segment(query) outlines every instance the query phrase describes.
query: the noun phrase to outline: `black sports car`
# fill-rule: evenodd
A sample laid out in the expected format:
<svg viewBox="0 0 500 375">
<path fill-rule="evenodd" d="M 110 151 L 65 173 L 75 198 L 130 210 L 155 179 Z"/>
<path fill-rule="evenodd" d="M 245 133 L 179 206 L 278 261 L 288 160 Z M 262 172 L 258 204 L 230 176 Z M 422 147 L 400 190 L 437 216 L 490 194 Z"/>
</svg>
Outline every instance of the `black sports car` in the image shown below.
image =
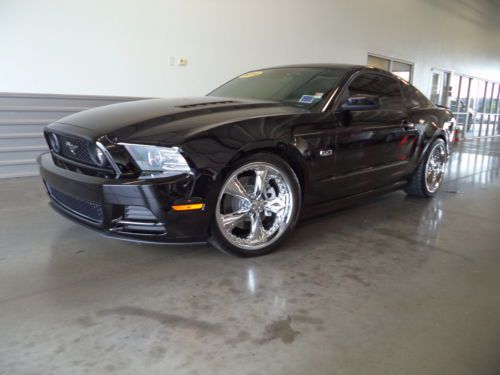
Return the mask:
<svg viewBox="0 0 500 375">
<path fill-rule="evenodd" d="M 221 86 L 205 97 L 182 99 L 148 99 L 97 108 L 69 116 L 47 126 L 44 133 L 51 150 L 39 158 L 41 176 L 56 210 L 106 235 L 129 240 L 162 243 L 192 243 L 208 241 L 222 251 L 241 256 L 255 256 L 270 252 L 291 233 L 299 218 L 325 212 L 373 194 L 404 188 L 408 194 L 431 198 L 439 189 L 448 155 L 454 120 L 449 110 L 436 107 L 413 86 L 389 73 L 370 67 L 326 64 L 277 67 L 246 73 Z"/>
</svg>

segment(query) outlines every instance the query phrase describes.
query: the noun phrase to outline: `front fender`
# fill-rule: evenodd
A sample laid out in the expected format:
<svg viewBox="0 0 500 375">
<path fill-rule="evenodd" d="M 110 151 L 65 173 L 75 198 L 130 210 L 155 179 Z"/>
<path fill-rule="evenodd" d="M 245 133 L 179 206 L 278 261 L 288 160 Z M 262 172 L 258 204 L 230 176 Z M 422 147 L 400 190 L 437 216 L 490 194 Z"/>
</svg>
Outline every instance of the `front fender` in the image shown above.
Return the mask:
<svg viewBox="0 0 500 375">
<path fill-rule="evenodd" d="M 242 155 L 248 153 L 263 149 L 279 149 L 281 143 L 286 145 L 290 144 L 292 139 L 291 132 L 291 128 L 294 122 L 297 118 L 297 114 L 292 116 L 276 116 L 261 118 L 246 119 L 207 130 L 186 140 L 182 147 L 183 151 L 190 157 L 197 170 L 202 170 L 216 175 L 222 171 L 233 161 Z"/>
</svg>

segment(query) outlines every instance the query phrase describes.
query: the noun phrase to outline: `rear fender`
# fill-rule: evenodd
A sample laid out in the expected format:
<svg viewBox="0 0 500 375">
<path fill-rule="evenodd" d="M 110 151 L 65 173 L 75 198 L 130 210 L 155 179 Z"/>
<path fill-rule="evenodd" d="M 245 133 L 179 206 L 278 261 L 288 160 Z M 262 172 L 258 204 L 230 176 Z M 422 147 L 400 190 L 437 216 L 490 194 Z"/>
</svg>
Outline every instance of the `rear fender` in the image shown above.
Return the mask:
<svg viewBox="0 0 500 375">
<path fill-rule="evenodd" d="M 429 132 L 426 131 L 427 135 L 422 136 L 424 137 L 422 145 L 421 151 L 418 157 L 418 163 L 420 163 L 424 158 L 432 144 L 438 139 L 442 139 L 445 143 L 448 154 L 449 154 L 449 136 L 445 130 L 436 126 L 431 125 L 433 130 L 429 137 Z"/>
</svg>

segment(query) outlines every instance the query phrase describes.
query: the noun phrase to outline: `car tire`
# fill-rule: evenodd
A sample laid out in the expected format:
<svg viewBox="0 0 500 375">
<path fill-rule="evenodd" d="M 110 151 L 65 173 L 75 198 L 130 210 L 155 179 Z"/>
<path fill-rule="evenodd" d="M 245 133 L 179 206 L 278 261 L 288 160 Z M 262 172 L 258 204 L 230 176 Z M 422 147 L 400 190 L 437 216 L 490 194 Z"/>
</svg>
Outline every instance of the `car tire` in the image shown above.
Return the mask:
<svg viewBox="0 0 500 375">
<path fill-rule="evenodd" d="M 297 176 L 289 164 L 277 155 L 265 152 L 244 157 L 233 163 L 224 175 L 218 195 L 210 230 L 209 243 L 226 254 L 242 257 L 253 257 L 267 254 L 275 250 L 292 232 L 298 220 L 301 206 L 301 188 Z"/>
<path fill-rule="evenodd" d="M 407 185 L 405 186 L 405 190 L 408 195 L 429 198 L 435 196 L 442 184 L 446 164 L 448 156 L 446 149 L 446 145 L 443 139 L 439 138 L 432 143 L 427 152 L 410 178 Z"/>
</svg>

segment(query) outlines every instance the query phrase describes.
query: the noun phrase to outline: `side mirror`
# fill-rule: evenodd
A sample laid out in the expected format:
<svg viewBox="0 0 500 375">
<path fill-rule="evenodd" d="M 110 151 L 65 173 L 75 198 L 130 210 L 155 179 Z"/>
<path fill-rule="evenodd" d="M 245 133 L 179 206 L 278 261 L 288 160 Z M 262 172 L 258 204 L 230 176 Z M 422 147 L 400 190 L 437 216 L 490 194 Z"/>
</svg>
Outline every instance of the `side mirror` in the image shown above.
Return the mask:
<svg viewBox="0 0 500 375">
<path fill-rule="evenodd" d="M 380 102 L 378 97 L 374 96 L 355 96 L 347 99 L 347 100 L 341 107 L 343 111 L 358 111 L 375 110 L 380 108 Z"/>
</svg>

